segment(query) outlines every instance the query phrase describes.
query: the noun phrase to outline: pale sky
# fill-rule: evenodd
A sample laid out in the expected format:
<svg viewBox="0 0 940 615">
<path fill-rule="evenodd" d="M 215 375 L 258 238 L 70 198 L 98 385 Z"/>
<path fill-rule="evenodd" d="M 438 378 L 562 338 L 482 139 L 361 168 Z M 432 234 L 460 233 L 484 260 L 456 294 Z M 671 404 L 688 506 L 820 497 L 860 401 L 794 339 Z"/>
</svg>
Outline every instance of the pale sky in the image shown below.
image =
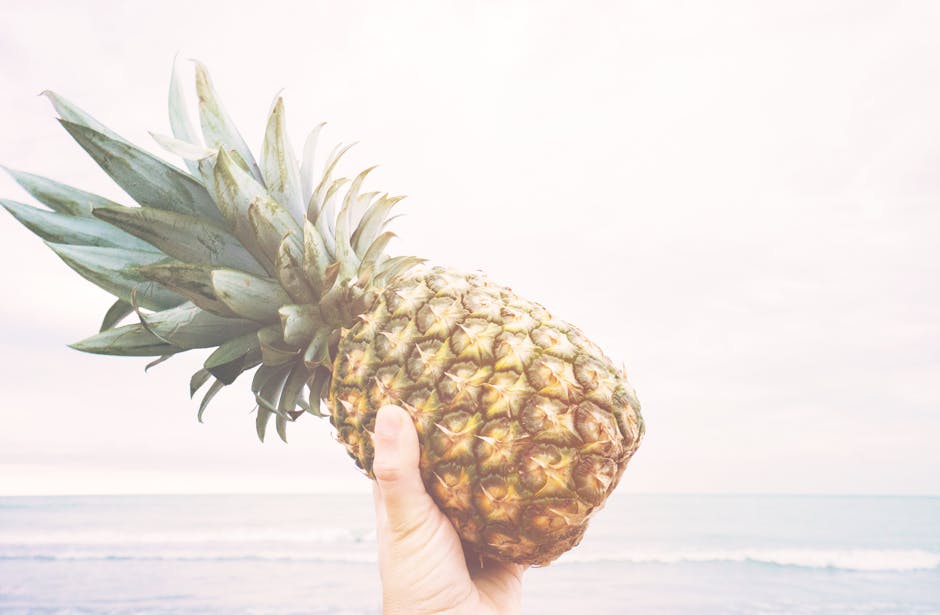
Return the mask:
<svg viewBox="0 0 940 615">
<path fill-rule="evenodd" d="M 283 87 L 294 144 L 318 121 L 327 121 L 327 140 L 360 141 L 348 170 L 379 162 L 371 187 L 405 194 L 393 249 L 466 270 L 479 269 L 583 329 L 631 374 L 649 429 L 617 492 L 940 493 L 940 35 L 940 4 L 933 2 L 526 2 L 262 2 L 7 2 L 0 12 L 0 164 L 41 174 L 130 203 L 61 128 L 40 91 L 53 88 L 132 141 L 159 152 L 146 130 L 167 133 L 166 93 L 173 54 L 202 59 L 249 143 L 259 147 L 269 102 Z M 186 387 L 206 352 L 180 356 L 144 374 L 145 359 L 95 358 L 65 346 L 94 332 L 112 298 L 75 274 L 5 212 L 0 212 L 0 257 L 5 289 L 0 307 L 0 415 L 0 494 L 40 493 L 365 491 L 369 488 L 321 420 L 306 416 L 289 431 L 290 443 L 256 441 L 247 380 L 220 393 L 200 425 Z M 0 195 L 22 201 L 29 198 L 4 174 Z"/>
</svg>

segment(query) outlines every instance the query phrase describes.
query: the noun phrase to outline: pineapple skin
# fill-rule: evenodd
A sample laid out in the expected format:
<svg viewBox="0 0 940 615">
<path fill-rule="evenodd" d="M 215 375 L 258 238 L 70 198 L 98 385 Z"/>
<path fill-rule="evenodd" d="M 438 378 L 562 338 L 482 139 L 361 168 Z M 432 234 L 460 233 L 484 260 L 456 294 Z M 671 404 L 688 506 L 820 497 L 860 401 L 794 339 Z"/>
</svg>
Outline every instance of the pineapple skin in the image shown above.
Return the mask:
<svg viewBox="0 0 940 615">
<path fill-rule="evenodd" d="M 635 392 L 623 373 L 574 326 L 554 318 L 542 307 L 480 276 L 437 267 L 429 272 L 407 275 L 388 285 L 353 327 L 342 331 L 334 363 L 328 403 L 338 438 L 361 469 L 371 477 L 373 455 L 372 434 L 378 409 L 387 404 L 401 405 L 412 415 L 421 445 L 420 470 L 428 492 L 453 523 L 461 538 L 484 557 L 527 565 L 546 565 L 580 542 L 592 514 L 602 506 L 618 482 L 646 431 Z"/>
</svg>

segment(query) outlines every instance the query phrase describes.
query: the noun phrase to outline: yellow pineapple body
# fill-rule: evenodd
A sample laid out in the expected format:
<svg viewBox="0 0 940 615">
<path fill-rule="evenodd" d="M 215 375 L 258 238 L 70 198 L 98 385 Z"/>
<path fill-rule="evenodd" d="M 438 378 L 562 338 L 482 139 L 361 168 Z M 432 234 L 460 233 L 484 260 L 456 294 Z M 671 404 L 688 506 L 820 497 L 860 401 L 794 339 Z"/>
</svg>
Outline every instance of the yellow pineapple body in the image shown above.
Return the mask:
<svg viewBox="0 0 940 615">
<path fill-rule="evenodd" d="M 453 522 L 461 536 L 485 556 L 525 564 L 547 564 L 580 541 L 592 513 L 601 506 L 618 481 L 643 434 L 643 424 L 635 394 L 623 375 L 577 328 L 553 318 L 544 308 L 478 276 L 437 268 L 430 272 L 401 278 L 384 290 L 374 305 L 339 341 L 328 404 L 340 439 L 360 467 L 371 474 L 373 451 L 371 437 L 378 409 L 386 404 L 399 404 L 413 416 L 421 444 L 421 472 L 428 491 Z"/>
</svg>

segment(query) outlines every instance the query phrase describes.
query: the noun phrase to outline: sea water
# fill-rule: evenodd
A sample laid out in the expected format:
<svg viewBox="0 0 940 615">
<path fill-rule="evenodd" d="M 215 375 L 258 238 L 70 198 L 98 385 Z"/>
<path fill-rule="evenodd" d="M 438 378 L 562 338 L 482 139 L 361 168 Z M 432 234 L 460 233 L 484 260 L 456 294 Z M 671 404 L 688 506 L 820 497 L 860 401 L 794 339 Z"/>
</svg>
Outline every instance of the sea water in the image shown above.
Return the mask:
<svg viewBox="0 0 940 615">
<path fill-rule="evenodd" d="M 733 496 L 616 494 L 594 518 L 582 544 L 548 567 L 527 571 L 524 583 L 524 612 L 533 614 L 632 613 L 821 613 L 940 613 L 940 498 L 912 497 Z M 367 495 L 176 496 L 0 497 L 0 613 L 115 614 L 208 613 L 380 613 L 380 593 L 371 498 Z"/>
</svg>

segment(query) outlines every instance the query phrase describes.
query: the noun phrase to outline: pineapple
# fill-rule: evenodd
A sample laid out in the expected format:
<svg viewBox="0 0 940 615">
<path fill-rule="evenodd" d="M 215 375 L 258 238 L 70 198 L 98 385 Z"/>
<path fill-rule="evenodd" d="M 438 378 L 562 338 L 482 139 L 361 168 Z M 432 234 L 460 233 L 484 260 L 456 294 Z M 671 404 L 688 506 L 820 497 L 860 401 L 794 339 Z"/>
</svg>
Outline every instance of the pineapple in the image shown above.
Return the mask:
<svg viewBox="0 0 940 615">
<path fill-rule="evenodd" d="M 286 442 L 286 425 L 306 413 L 329 417 L 339 439 L 360 469 L 371 476 L 373 428 L 378 408 L 397 403 L 411 414 L 421 441 L 421 470 L 426 488 L 466 542 L 482 556 L 523 564 L 547 564 L 580 541 L 590 517 L 613 491 L 644 433 L 639 403 L 624 373 L 575 327 L 553 317 L 546 309 L 479 275 L 426 266 L 415 256 L 387 256 L 389 214 L 401 197 L 361 190 L 370 168 L 349 179 L 336 177 L 337 164 L 350 146 L 334 148 L 316 173 L 314 161 L 321 124 L 308 137 L 300 165 L 287 138 L 283 100 L 277 98 L 269 115 L 260 160 L 255 158 L 222 106 L 204 65 L 195 64 L 200 131 L 189 120 L 179 73 L 174 66 L 168 99 L 172 136 L 153 135 L 161 146 L 184 160 L 187 172 L 139 149 L 54 92 L 46 92 L 66 130 L 139 206 L 129 207 L 36 175 L 10 170 L 15 180 L 49 210 L 3 199 L 2 205 L 19 221 L 43 239 L 73 270 L 118 298 L 104 317 L 99 333 L 72 345 L 77 350 L 101 354 L 157 357 L 153 364 L 190 349 L 214 348 L 190 382 L 191 395 L 208 383 L 197 418 L 218 391 L 252 369 L 257 435 L 263 439 L 270 420 Z M 138 322 L 120 324 L 133 314 Z"/>
</svg>

